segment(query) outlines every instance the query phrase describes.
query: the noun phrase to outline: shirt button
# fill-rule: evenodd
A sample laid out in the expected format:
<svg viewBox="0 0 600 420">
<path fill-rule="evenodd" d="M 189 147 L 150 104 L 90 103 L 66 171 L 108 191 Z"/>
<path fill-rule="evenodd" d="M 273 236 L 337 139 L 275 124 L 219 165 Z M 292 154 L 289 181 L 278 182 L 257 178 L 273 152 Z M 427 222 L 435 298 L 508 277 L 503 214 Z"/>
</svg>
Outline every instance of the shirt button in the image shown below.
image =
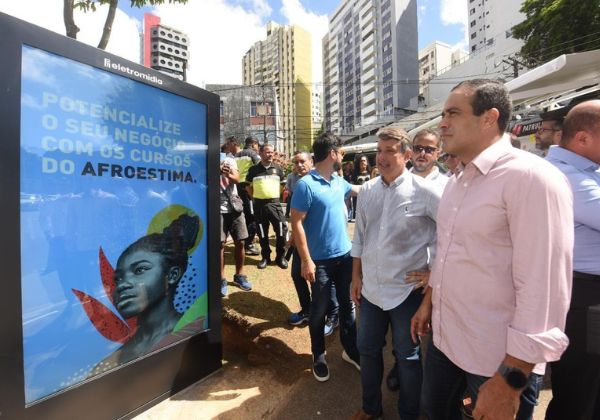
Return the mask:
<svg viewBox="0 0 600 420">
<path fill-rule="evenodd" d="M 454 206 L 453 211 L 458 211 L 458 209 L 459 208 L 455 207 Z"/>
<path fill-rule="evenodd" d="M 468 183 L 466 182 L 462 185 L 465 187 L 469 186 L 468 185 Z"/>
</svg>

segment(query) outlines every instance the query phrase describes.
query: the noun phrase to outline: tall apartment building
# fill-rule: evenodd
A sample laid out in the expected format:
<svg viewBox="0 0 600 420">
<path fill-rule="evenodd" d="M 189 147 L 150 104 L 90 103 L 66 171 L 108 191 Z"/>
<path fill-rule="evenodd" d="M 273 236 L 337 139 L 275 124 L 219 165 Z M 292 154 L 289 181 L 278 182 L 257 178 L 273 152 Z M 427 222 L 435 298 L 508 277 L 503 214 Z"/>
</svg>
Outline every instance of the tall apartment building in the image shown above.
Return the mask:
<svg viewBox="0 0 600 420">
<path fill-rule="evenodd" d="M 160 24 L 160 17 L 145 12 L 144 17 L 144 27 L 142 51 L 143 53 L 143 64 L 148 67 L 158 70 L 165 74 L 186 81 L 186 71 L 189 58 L 189 39 L 187 35 L 178 30 Z"/>
<path fill-rule="evenodd" d="M 314 133 L 311 113 L 312 99 L 312 74 L 311 37 L 309 33 L 298 26 L 282 26 L 270 21 L 267 25 L 267 39 L 255 43 L 243 57 L 243 85 L 260 86 L 273 86 L 277 97 L 278 109 L 279 114 L 277 116 L 279 128 L 278 137 L 284 143 L 282 152 L 289 154 L 296 150 L 309 150 L 312 144 Z"/>
<path fill-rule="evenodd" d="M 521 8 L 522 0 L 468 0 L 467 4 L 468 10 L 468 17 L 469 49 L 470 53 L 478 52 L 488 46 L 495 46 L 496 50 L 501 51 L 503 50 L 510 53 L 515 53 L 522 44 L 521 42 L 512 38 L 511 28 L 517 24 L 524 20 L 524 15 L 518 10 Z"/>
<path fill-rule="evenodd" d="M 323 120 L 322 115 L 322 110 L 323 106 L 322 99 L 322 94 L 315 88 L 312 93 L 312 108 L 311 112 L 312 118 L 313 128 L 315 132 L 319 131 L 321 128 Z"/>
<path fill-rule="evenodd" d="M 461 81 L 474 78 L 498 78 L 508 81 L 515 77 L 514 56 L 521 49 L 523 42 L 512 37 L 512 27 L 524 20 L 525 16 L 519 12 L 523 0 L 467 0 L 466 4 L 468 15 L 468 29 L 470 45 L 470 52 L 467 60 L 456 57 L 452 59 L 460 61 L 457 65 L 453 65 L 450 70 L 439 75 L 434 83 L 430 83 L 424 94 L 425 104 L 429 106 L 443 102 L 446 98 L 452 87 Z M 523 72 L 525 68 L 519 67 L 518 71 Z"/>
<path fill-rule="evenodd" d="M 381 117 L 391 116 L 410 106 L 411 100 L 418 96 L 417 7 L 416 0 L 343 0 L 329 19 L 329 31 L 323 39 L 323 54 L 325 129 L 343 134 L 374 122 Z"/>
</svg>

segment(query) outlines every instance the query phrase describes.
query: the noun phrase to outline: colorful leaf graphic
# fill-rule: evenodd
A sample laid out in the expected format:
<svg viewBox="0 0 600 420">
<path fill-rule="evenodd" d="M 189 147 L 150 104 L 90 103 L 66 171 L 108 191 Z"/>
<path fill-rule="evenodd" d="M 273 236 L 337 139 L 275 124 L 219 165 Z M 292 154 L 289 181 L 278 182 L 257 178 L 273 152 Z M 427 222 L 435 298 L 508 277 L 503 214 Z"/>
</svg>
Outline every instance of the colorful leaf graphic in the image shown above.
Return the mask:
<svg viewBox="0 0 600 420">
<path fill-rule="evenodd" d="M 99 249 L 99 259 L 100 273 L 103 285 L 109 299 L 114 305 L 114 300 L 113 293 L 116 286 L 114 280 L 114 270 L 112 266 L 106 257 L 103 251 L 102 246 Z"/>
<path fill-rule="evenodd" d="M 77 296 L 90 320 L 100 334 L 109 340 L 119 342 L 123 344 L 135 333 L 135 330 L 130 330 L 128 324 L 122 320 L 108 308 L 103 304 L 91 296 L 80 290 L 72 289 L 73 293 Z"/>
</svg>

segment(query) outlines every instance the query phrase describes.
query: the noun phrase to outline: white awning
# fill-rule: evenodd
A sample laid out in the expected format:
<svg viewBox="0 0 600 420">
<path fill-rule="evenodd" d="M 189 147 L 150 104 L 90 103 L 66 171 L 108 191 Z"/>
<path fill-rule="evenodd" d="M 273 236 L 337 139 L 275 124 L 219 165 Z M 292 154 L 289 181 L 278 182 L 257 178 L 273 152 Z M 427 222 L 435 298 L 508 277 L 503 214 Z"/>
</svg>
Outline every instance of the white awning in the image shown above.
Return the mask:
<svg viewBox="0 0 600 420">
<path fill-rule="evenodd" d="M 506 86 L 510 92 L 514 105 L 532 101 L 539 102 L 556 95 L 563 96 L 566 92 L 600 83 L 600 49 L 586 52 L 562 55 L 542 65 L 537 67 L 506 83 Z"/>
</svg>

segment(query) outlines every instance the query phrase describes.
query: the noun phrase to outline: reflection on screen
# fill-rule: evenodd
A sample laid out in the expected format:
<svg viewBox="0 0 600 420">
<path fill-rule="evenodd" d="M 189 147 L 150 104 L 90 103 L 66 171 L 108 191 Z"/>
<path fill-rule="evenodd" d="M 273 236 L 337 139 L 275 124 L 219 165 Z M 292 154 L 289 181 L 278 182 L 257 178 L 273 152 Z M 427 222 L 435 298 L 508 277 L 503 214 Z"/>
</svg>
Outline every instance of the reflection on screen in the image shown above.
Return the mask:
<svg viewBox="0 0 600 420">
<path fill-rule="evenodd" d="M 23 334 L 26 402 L 31 403 L 99 374 L 103 373 L 207 329 L 207 259 L 205 231 L 207 195 L 206 180 L 206 105 L 94 67 L 25 45 L 22 52 L 21 109 L 21 271 Z"/>
</svg>

